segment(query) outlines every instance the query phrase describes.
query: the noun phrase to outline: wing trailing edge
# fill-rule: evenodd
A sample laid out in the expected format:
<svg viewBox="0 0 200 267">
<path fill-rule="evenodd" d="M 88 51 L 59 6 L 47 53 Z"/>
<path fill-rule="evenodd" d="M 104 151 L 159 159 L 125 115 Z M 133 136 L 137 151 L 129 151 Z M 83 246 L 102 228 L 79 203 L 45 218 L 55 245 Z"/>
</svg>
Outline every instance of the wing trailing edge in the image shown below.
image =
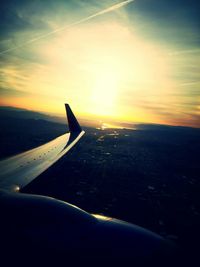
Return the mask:
<svg viewBox="0 0 200 267">
<path fill-rule="evenodd" d="M 64 134 L 45 144 L 38 147 L 1 161 L 0 162 L 0 189 L 13 190 L 20 189 L 28 184 L 57 161 L 71 149 L 79 140 L 83 136 L 84 132 L 81 128 L 69 105 L 65 104 L 68 122 L 69 129 L 69 133 Z"/>
</svg>

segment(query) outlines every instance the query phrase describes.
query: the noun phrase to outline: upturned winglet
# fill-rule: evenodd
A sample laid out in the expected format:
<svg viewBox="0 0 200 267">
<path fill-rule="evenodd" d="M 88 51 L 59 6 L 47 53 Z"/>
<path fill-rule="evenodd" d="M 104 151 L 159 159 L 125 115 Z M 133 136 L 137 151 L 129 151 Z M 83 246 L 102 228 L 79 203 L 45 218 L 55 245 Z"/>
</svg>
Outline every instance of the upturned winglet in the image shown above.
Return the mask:
<svg viewBox="0 0 200 267">
<path fill-rule="evenodd" d="M 71 134 L 78 134 L 82 132 L 82 130 L 77 120 L 70 107 L 69 104 L 65 104 L 66 114 L 67 114 L 68 124 L 69 130 Z"/>
</svg>

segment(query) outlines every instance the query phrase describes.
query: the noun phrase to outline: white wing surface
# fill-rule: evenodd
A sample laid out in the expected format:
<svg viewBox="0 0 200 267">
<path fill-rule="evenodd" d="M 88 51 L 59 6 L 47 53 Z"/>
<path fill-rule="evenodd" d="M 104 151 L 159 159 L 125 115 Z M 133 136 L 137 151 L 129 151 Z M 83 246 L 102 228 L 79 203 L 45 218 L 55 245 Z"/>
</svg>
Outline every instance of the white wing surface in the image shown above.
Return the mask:
<svg viewBox="0 0 200 267">
<path fill-rule="evenodd" d="M 78 141 L 82 137 L 84 133 L 77 121 L 68 104 L 65 105 L 68 120 L 69 130 L 70 132 L 60 136 L 53 140 L 45 144 L 38 147 L 6 159 L 0 162 L 0 189 L 18 190 L 24 187 L 53 164 L 71 149 Z"/>
</svg>

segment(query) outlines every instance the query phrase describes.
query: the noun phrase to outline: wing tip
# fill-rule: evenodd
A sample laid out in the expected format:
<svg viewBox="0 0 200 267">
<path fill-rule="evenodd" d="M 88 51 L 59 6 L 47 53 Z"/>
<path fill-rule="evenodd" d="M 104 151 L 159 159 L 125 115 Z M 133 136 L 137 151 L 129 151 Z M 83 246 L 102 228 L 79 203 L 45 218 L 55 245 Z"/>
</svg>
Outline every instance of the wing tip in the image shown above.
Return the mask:
<svg viewBox="0 0 200 267">
<path fill-rule="evenodd" d="M 82 129 L 77 120 L 71 109 L 69 104 L 67 103 L 65 103 L 66 114 L 67 116 L 68 121 L 68 125 L 70 133 L 74 133 L 78 134 L 78 133 L 82 132 Z"/>
</svg>

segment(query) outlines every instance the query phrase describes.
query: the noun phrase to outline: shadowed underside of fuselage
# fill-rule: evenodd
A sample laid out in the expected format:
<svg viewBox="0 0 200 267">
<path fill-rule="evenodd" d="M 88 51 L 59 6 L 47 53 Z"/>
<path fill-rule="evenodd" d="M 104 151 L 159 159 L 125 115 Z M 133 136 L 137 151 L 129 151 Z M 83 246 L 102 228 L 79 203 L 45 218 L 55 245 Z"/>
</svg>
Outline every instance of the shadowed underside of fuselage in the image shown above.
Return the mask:
<svg viewBox="0 0 200 267">
<path fill-rule="evenodd" d="M 54 263 L 54 266 L 81 266 L 80 264 L 88 266 L 109 265 L 113 266 L 119 264 L 125 266 L 169 266 L 172 262 L 175 263 L 174 252 L 174 247 L 167 241 L 158 235 L 140 227 L 119 220 L 98 215 L 93 215 L 65 202 L 49 197 L 18 193 L 26 185 L 48 168 L 72 148 L 84 134 L 69 106 L 66 106 L 69 128 L 70 132 L 65 134 L 42 146 L 12 157 L 0 162 L 0 211 L 1 215 L 0 228 L 0 250 L 2 255 L 2 259 L 6 261 L 8 266 L 17 262 L 20 263 L 19 266 L 29 266 L 32 264 L 36 266 L 46 266 Z"/>
</svg>

